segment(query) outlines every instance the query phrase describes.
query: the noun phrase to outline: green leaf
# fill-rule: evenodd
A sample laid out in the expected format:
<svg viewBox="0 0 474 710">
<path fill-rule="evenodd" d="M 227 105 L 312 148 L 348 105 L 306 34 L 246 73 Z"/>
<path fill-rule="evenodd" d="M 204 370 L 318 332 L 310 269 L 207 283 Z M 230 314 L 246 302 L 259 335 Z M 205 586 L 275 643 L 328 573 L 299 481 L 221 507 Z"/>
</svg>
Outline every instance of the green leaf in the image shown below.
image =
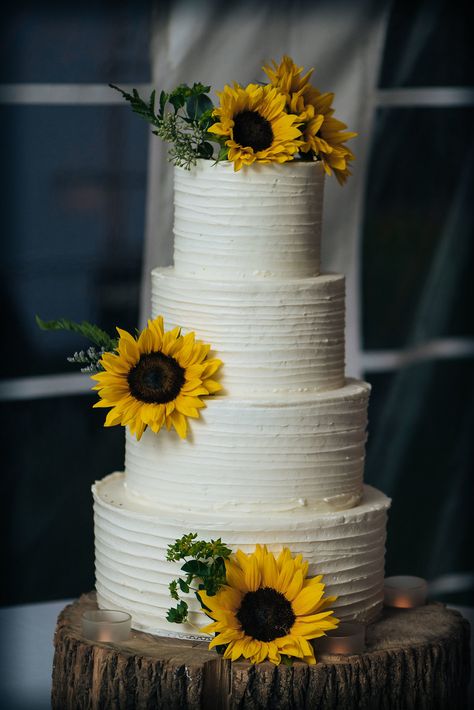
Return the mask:
<svg viewBox="0 0 474 710">
<path fill-rule="evenodd" d="M 53 331 L 65 330 L 79 333 L 87 339 L 93 342 L 100 347 L 111 351 L 115 349 L 117 345 L 117 339 L 110 336 L 104 331 L 97 326 L 86 321 L 79 323 L 63 318 L 58 320 L 44 321 L 36 314 L 36 322 L 40 329 L 44 330 Z"/>
<path fill-rule="evenodd" d="M 184 558 L 189 555 L 189 551 L 194 541 L 197 537 L 197 533 L 189 533 L 184 535 L 173 543 L 168 545 L 167 551 L 167 555 L 166 559 L 169 561 L 178 561 Z"/>
<path fill-rule="evenodd" d="M 141 98 L 137 90 L 133 89 L 132 95 L 112 84 L 109 84 L 110 87 L 120 92 L 126 101 L 130 103 L 133 112 L 136 113 L 153 125 L 158 126 L 160 125 L 160 118 L 154 114 L 154 96 L 153 101 L 151 96 L 147 103 Z"/>
<path fill-rule="evenodd" d="M 203 84 L 199 82 L 195 82 L 191 88 L 190 89 L 190 96 L 192 95 L 196 96 L 202 94 L 207 94 L 210 90 L 211 89 L 210 85 L 203 85 Z"/>
<path fill-rule="evenodd" d="M 213 110 L 211 109 L 206 111 L 199 117 L 198 122 L 199 126 L 201 130 L 207 132 L 212 124 L 216 123 L 216 117 L 213 116 Z M 217 141 L 217 137 L 212 134 L 212 140 Z"/>
<path fill-rule="evenodd" d="M 212 158 L 214 151 L 213 145 L 208 142 L 203 142 L 199 147 L 199 157 L 203 158 L 208 159 Z"/>
<path fill-rule="evenodd" d="M 190 560 L 184 564 L 181 568 L 182 571 L 193 574 L 195 576 L 202 578 L 208 576 L 209 572 L 209 567 L 204 563 L 198 560 Z"/>
<path fill-rule="evenodd" d="M 167 551 L 167 559 L 171 561 L 186 560 L 180 569 L 187 574 L 185 579 L 180 578 L 170 585 L 170 592 L 178 594 L 177 586 L 184 593 L 188 593 L 193 590 L 201 606 L 206 608 L 196 591 L 196 585 L 199 590 L 204 590 L 210 595 L 214 595 L 226 581 L 225 559 L 231 554 L 231 550 L 220 539 L 207 541 L 197 539 L 197 533 L 189 533 L 176 540 L 173 544 L 169 545 Z M 180 623 L 184 614 L 187 613 L 179 603 L 177 608 L 169 611 L 168 619 Z"/>
<path fill-rule="evenodd" d="M 188 116 L 194 120 L 198 120 L 201 116 L 207 112 L 212 112 L 213 108 L 213 104 L 211 100 L 206 94 L 202 94 L 190 96 L 186 102 L 186 109 Z"/>
<path fill-rule="evenodd" d="M 182 578 L 178 578 L 178 583 L 180 588 L 183 593 L 189 593 L 189 584 L 185 582 Z"/>
<path fill-rule="evenodd" d="M 207 593 L 211 596 L 215 595 L 219 589 L 223 582 L 214 578 L 210 577 L 209 579 L 204 580 L 204 587 Z"/>
<path fill-rule="evenodd" d="M 220 149 L 217 159 L 217 161 L 226 160 L 228 159 L 228 147 L 226 146 L 222 146 Z"/>
<path fill-rule="evenodd" d="M 185 105 L 186 100 L 189 93 L 189 89 L 185 84 L 181 84 L 172 91 L 169 95 L 168 100 L 174 108 L 176 112 Z"/>
<path fill-rule="evenodd" d="M 159 99 L 160 113 L 160 117 L 163 117 L 164 110 L 166 103 L 168 99 L 168 94 L 161 90 Z"/>
<path fill-rule="evenodd" d="M 170 595 L 173 599 L 178 600 L 179 600 L 179 596 L 177 590 L 177 580 L 173 580 L 169 585 L 169 589 Z"/>
<path fill-rule="evenodd" d="M 153 90 L 150 96 L 148 107 L 151 114 L 152 113 L 154 116 L 155 110 L 154 112 L 155 102 L 156 92 L 157 91 Z"/>
<path fill-rule="evenodd" d="M 216 573 L 225 576 L 226 572 L 225 562 L 223 557 L 221 556 L 215 560 L 215 563 Z"/>
<path fill-rule="evenodd" d="M 173 623 L 183 623 L 187 621 L 188 611 L 188 606 L 186 602 L 180 601 L 176 608 L 170 608 L 166 616 L 167 620 Z"/>
</svg>

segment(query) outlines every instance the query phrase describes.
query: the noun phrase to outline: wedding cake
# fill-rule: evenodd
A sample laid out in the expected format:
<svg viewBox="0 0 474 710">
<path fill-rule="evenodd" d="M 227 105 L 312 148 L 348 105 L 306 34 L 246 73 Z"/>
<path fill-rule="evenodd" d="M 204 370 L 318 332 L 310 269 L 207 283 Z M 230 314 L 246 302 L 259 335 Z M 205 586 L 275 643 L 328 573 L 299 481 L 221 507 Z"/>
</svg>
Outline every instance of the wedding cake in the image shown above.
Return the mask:
<svg viewBox="0 0 474 710">
<path fill-rule="evenodd" d="M 185 441 L 175 431 L 155 433 L 148 427 L 138 441 L 127 429 L 125 471 L 113 473 L 94 485 L 96 576 L 98 606 L 129 611 L 133 627 L 154 634 L 195 636 L 205 620 L 198 603 L 191 594 L 189 622 L 178 626 L 165 619 L 170 603 L 168 585 L 177 575 L 176 565 L 166 560 L 167 546 L 191 530 L 204 539 L 222 538 L 231 548 L 251 552 L 259 542 L 275 553 L 286 546 L 309 562 L 309 574 L 323 574 L 328 593 L 338 597 L 333 606 L 338 618 L 371 621 L 379 614 L 383 600 L 384 558 L 388 497 L 363 482 L 369 383 L 345 377 L 344 344 L 345 289 L 343 275 L 320 272 L 320 244 L 324 173 L 321 162 L 297 160 L 279 164 L 254 164 L 235 172 L 231 161 L 199 160 L 191 170 L 175 168 L 174 267 L 153 270 L 151 316 L 163 315 L 166 328 L 181 327 L 212 346 L 215 355 L 224 363 L 218 375 L 223 390 L 207 400 L 199 419 L 193 419 Z"/>
</svg>

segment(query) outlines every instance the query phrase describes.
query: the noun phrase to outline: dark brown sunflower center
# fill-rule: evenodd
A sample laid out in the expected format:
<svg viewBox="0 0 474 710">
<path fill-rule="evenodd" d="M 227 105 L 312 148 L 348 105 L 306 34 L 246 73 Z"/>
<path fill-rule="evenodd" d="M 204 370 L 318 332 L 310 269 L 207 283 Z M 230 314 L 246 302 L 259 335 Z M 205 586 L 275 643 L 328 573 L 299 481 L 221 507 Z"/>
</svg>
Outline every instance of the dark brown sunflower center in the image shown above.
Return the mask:
<svg viewBox="0 0 474 710">
<path fill-rule="evenodd" d="M 175 359 L 160 352 L 155 352 L 147 354 L 142 354 L 139 361 L 130 371 L 127 378 L 132 396 L 142 402 L 163 404 L 173 400 L 177 397 L 185 381 L 185 372 Z"/>
<path fill-rule="evenodd" d="M 273 141 L 273 133 L 271 125 L 269 121 L 255 111 L 246 110 L 237 114 L 234 118 L 233 138 L 239 144 L 244 147 L 251 147 L 255 151 L 263 150 L 270 147 Z"/>
<path fill-rule="evenodd" d="M 296 618 L 290 603 L 283 594 L 272 588 L 265 587 L 253 592 L 249 592 L 244 596 L 239 610 L 236 615 L 245 634 L 261 641 L 267 642 L 286 635 L 290 630 Z"/>
</svg>

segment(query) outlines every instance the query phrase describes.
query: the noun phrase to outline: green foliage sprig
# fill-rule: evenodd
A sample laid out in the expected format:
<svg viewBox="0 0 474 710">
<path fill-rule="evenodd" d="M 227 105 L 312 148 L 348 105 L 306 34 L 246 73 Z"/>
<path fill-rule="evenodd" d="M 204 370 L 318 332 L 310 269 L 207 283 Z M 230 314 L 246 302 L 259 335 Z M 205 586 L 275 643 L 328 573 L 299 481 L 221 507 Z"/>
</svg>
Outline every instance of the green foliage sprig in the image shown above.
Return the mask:
<svg viewBox="0 0 474 710">
<path fill-rule="evenodd" d="M 216 142 L 216 137 L 208 133 L 208 129 L 215 121 L 212 115 L 214 106 L 208 94 L 211 88 L 200 83 L 194 83 L 192 87 L 182 84 L 169 93 L 161 91 L 157 109 L 155 108 L 156 92 L 152 91 L 148 102 L 141 98 L 137 90 L 133 89 L 131 94 L 110 83 L 110 87 L 120 92 L 125 99 L 130 103 L 132 111 L 150 123 L 154 128 L 153 133 L 172 145 L 169 151 L 169 160 L 175 165 L 188 169 L 195 164 L 198 158 L 209 159 L 213 157 L 214 149 L 211 141 Z M 166 110 L 167 105 L 171 106 L 171 110 Z"/>
<path fill-rule="evenodd" d="M 97 326 L 86 321 L 80 323 L 63 318 L 58 320 L 44 321 L 36 314 L 36 323 L 40 329 L 48 331 L 56 331 L 63 330 L 75 332 L 94 343 L 95 347 L 90 347 L 86 350 L 75 352 L 73 356 L 67 358 L 68 361 L 78 363 L 82 365 L 81 372 L 87 374 L 91 374 L 102 369 L 99 362 L 105 352 L 109 352 L 115 350 L 118 344 L 118 339 L 111 336 Z"/>
<path fill-rule="evenodd" d="M 226 575 L 225 560 L 231 555 L 231 550 L 220 539 L 208 541 L 197 540 L 197 533 L 189 533 L 168 546 L 166 560 L 171 561 L 177 561 L 186 560 L 180 569 L 187 574 L 184 579 L 180 577 L 170 583 L 169 588 L 171 597 L 179 602 L 177 606 L 169 609 L 166 617 L 169 622 L 184 623 L 188 618 L 188 604 L 180 598 L 178 588 L 183 593 L 194 591 L 199 602 L 203 605 L 197 592 L 204 589 L 210 596 L 215 595 L 219 589 L 226 581 Z"/>
</svg>

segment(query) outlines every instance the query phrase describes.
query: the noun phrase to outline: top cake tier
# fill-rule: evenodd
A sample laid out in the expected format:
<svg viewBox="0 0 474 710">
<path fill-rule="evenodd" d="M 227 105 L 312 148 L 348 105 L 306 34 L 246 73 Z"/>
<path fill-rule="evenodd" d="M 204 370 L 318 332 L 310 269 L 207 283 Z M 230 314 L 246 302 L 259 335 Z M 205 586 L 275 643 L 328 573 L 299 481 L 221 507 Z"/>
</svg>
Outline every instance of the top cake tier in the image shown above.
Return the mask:
<svg viewBox="0 0 474 710">
<path fill-rule="evenodd" d="M 308 277 L 320 274 L 320 246 L 324 172 L 320 162 L 294 161 L 280 165 L 274 163 L 254 165 L 234 173 L 233 164 L 226 161 L 217 164 L 212 161 L 200 160 L 190 171 L 175 167 L 174 263 L 177 275 L 204 279 L 218 277 L 222 280 L 238 280 L 272 276 L 281 277 Z"/>
</svg>

